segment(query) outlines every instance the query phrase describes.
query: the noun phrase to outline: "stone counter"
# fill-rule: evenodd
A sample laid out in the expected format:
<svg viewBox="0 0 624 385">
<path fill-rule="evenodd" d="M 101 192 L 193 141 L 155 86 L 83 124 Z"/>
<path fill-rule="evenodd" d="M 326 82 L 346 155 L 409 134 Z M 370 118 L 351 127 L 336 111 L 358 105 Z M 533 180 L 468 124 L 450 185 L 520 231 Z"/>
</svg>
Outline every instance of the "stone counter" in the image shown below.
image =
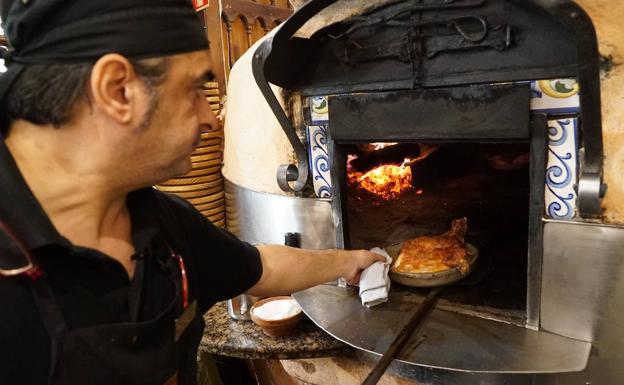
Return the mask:
<svg viewBox="0 0 624 385">
<path fill-rule="evenodd" d="M 352 348 L 330 336 L 316 326 L 306 317 L 298 327 L 296 332 L 289 336 L 276 339 L 264 335 L 260 328 L 251 321 L 238 321 L 229 317 L 225 302 L 220 302 L 205 314 L 206 328 L 199 349 L 200 357 L 209 354 L 233 357 L 250 360 L 250 364 L 261 384 L 284 385 L 336 384 L 345 385 L 359 385 L 373 367 L 373 362 L 365 362 L 371 358 L 365 359 Z M 416 385 L 415 383 L 395 375 L 402 372 L 400 363 L 393 363 L 386 374 L 379 380 L 379 385 Z M 210 384 L 210 381 L 200 383 Z"/>
<path fill-rule="evenodd" d="M 200 345 L 199 352 L 233 357 L 245 359 L 295 359 L 340 356 L 352 352 L 352 348 L 330 336 L 316 326 L 306 317 L 299 325 L 296 331 L 292 335 L 280 338 L 274 338 L 264 335 L 261 329 L 251 321 L 236 321 L 228 315 L 225 301 L 214 306 L 210 311 L 205 314 L 206 328 Z"/>
</svg>

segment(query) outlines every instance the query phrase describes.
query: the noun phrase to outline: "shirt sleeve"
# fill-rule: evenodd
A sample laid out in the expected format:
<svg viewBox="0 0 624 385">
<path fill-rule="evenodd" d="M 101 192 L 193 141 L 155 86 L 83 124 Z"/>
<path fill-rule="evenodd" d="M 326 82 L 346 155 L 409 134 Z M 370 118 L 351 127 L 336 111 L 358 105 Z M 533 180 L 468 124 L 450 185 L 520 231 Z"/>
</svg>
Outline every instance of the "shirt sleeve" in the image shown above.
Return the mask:
<svg viewBox="0 0 624 385">
<path fill-rule="evenodd" d="M 229 232 L 214 225 L 202 215 L 189 203 L 179 197 L 169 196 L 172 207 L 176 212 L 177 221 L 183 226 L 176 231 L 186 243 L 184 249 L 191 251 L 182 256 L 187 266 L 187 271 L 189 275 L 192 293 L 197 300 L 201 310 L 205 312 L 216 302 L 232 298 L 246 291 L 258 282 L 262 274 L 262 265 L 258 249 L 249 243 L 240 240 Z"/>
</svg>

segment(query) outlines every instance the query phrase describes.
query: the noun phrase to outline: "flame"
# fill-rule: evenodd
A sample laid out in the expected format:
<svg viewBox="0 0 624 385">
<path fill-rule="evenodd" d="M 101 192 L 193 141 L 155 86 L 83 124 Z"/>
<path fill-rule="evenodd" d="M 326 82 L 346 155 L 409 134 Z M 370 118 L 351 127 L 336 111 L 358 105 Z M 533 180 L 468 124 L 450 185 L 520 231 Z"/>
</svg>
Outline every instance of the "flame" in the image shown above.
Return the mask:
<svg viewBox="0 0 624 385">
<path fill-rule="evenodd" d="M 425 144 L 419 143 L 420 155 L 414 158 L 405 158 L 402 164 L 383 164 L 364 173 L 355 170 L 351 163 L 359 157 L 356 155 L 348 155 L 347 164 L 347 174 L 350 184 L 355 185 L 386 200 L 394 199 L 408 190 L 412 189 L 412 167 L 439 149 L 439 145 L 433 144 Z M 395 144 L 397 143 L 370 143 L 366 145 L 378 149 Z M 423 195 L 423 190 L 419 189 L 415 191 L 415 195 Z"/>
<path fill-rule="evenodd" d="M 389 147 L 394 146 L 398 144 L 398 142 L 378 142 L 376 143 L 367 143 L 358 145 L 359 148 L 361 152 L 368 153 L 373 152 Z"/>
<path fill-rule="evenodd" d="M 409 162 L 404 162 L 405 165 L 411 166 L 425 159 L 430 155 L 439 149 L 439 145 L 437 145 L 419 144 L 420 151 L 420 155 L 417 157 L 409 160 Z"/>
<path fill-rule="evenodd" d="M 370 143 L 371 147 L 375 150 L 378 150 L 398 144 L 399 143 Z"/>
<path fill-rule="evenodd" d="M 352 170 L 349 163 L 358 157 L 349 154 L 348 161 L 348 178 L 350 182 L 386 200 L 394 199 L 404 192 L 412 188 L 412 174 L 410 166 L 406 166 L 412 159 L 405 159 L 401 165 L 389 164 L 379 166 L 365 173 Z"/>
</svg>

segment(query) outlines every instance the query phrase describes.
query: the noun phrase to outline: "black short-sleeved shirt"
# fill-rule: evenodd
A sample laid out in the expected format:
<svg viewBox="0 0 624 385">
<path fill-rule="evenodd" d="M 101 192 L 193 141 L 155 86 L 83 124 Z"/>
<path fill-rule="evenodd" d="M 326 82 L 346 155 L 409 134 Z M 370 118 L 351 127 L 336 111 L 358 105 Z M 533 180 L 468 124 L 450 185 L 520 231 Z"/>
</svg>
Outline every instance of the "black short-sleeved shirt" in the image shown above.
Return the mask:
<svg viewBox="0 0 624 385">
<path fill-rule="evenodd" d="M 239 240 L 228 232 L 214 226 L 185 201 L 150 188 L 130 193 L 127 201 L 132 221 L 132 237 L 136 252 L 136 272 L 131 280 L 120 263 L 95 250 L 74 246 L 55 231 L 47 218 L 39 218 L 43 212 L 19 175 L 1 142 L 0 147 L 0 219 L 22 218 L 26 221 L 33 219 L 30 231 L 41 231 L 37 234 L 24 234 L 23 239 L 44 271 L 70 329 L 121 322 L 147 320 L 160 313 L 173 297 L 174 291 L 157 259 L 171 254 L 170 248 L 182 255 L 187 269 L 191 294 L 197 301 L 202 314 L 216 302 L 227 299 L 244 292 L 259 280 L 262 270 L 259 254 L 256 248 Z M 45 384 L 50 366 L 50 339 L 42 323 L 30 290 L 28 276 L 0 277 L 0 385 Z M 191 341 L 188 350 L 195 350 L 199 341 Z M 189 357 L 195 358 L 196 351 L 188 351 Z M 8 181 L 14 182 L 12 186 L 1 185 Z M 23 232 L 25 224 L 17 225 Z"/>
</svg>

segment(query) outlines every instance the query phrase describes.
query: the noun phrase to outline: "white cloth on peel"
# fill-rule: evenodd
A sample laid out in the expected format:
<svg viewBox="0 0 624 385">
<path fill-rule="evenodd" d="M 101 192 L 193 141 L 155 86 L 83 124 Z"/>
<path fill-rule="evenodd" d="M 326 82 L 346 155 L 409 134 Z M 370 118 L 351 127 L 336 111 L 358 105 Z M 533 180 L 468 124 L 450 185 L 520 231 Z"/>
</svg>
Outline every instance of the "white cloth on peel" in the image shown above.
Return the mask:
<svg viewBox="0 0 624 385">
<path fill-rule="evenodd" d="M 376 247 L 370 250 L 370 251 L 386 257 L 386 263 L 380 262 L 376 262 L 369 266 L 369 267 L 362 271 L 359 283 L 359 294 L 361 298 L 362 305 L 369 308 L 385 302 L 387 302 L 390 289 L 390 280 L 388 276 L 389 269 L 392 262 L 391 258 L 385 250 Z"/>
</svg>

